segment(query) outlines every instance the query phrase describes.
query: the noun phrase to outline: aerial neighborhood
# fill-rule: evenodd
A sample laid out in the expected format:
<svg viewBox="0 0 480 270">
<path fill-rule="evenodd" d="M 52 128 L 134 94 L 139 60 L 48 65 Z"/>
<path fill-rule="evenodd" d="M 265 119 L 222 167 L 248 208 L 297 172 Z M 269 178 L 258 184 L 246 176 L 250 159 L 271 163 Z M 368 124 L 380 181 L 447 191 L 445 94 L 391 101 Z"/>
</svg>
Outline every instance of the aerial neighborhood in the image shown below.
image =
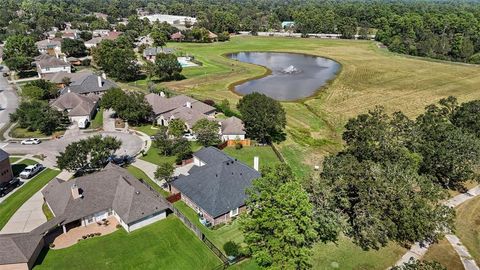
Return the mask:
<svg viewBox="0 0 480 270">
<path fill-rule="evenodd" d="M 0 270 L 101 269 L 236 269 L 479 270 L 480 260 L 480 169 L 480 2 L 474 1 L 401 0 L 397 1 L 236 1 L 136 0 L 18 1 L 0 0 Z"/>
</svg>

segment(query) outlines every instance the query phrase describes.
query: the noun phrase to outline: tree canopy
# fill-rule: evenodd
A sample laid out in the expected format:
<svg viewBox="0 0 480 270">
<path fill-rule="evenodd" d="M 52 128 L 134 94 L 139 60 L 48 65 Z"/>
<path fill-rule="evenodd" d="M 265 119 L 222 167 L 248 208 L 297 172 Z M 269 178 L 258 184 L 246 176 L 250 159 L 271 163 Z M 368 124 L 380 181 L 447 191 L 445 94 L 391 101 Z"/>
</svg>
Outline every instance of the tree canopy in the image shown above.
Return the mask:
<svg viewBox="0 0 480 270">
<path fill-rule="evenodd" d="M 49 106 L 46 102 L 37 100 L 32 100 L 28 101 L 22 101 L 19 105 L 15 112 L 10 115 L 11 122 L 17 122 L 20 128 L 25 128 L 30 131 L 39 131 L 46 135 L 50 135 L 54 132 L 58 130 L 63 130 L 68 126 L 69 122 L 68 117 L 61 112 L 54 109 Z"/>
<path fill-rule="evenodd" d="M 133 47 L 130 43 L 130 41 L 124 42 L 126 40 L 120 38 L 115 41 L 109 40 L 103 40 L 97 47 L 92 49 L 92 54 L 94 62 L 100 67 L 109 75 L 123 81 L 131 81 L 137 79 L 140 71 Z"/>
<path fill-rule="evenodd" d="M 83 40 L 78 40 L 67 38 L 66 39 L 62 39 L 61 46 L 62 52 L 66 54 L 67 56 L 80 57 L 85 56 L 87 51 Z"/>
<path fill-rule="evenodd" d="M 160 80 L 164 80 L 175 79 L 179 78 L 182 70 L 183 69 L 181 65 L 178 61 L 176 56 L 172 54 L 159 53 L 155 58 L 155 62 L 153 66 L 153 72 Z"/>
<path fill-rule="evenodd" d="M 204 146 L 212 146 L 217 145 L 220 143 L 219 132 L 219 127 L 218 122 L 209 120 L 210 119 L 200 119 L 193 127 L 193 131 L 197 137 L 197 141 Z"/>
<path fill-rule="evenodd" d="M 243 97 L 237 105 L 238 110 L 240 111 L 247 135 L 251 138 L 264 143 L 276 142 L 284 140 L 285 134 L 283 130 L 286 124 L 286 114 L 281 104 L 277 101 L 260 93 L 254 92 Z"/>
<path fill-rule="evenodd" d="M 122 90 L 118 88 L 108 90 L 106 94 L 104 94 L 101 101 L 101 105 L 105 108 L 112 109 L 116 112 L 117 116 L 128 122 L 137 123 L 144 122 L 148 120 L 152 115 L 152 108 L 149 103 L 145 99 L 144 94 L 136 91 L 132 91 L 127 93 Z"/>
</svg>

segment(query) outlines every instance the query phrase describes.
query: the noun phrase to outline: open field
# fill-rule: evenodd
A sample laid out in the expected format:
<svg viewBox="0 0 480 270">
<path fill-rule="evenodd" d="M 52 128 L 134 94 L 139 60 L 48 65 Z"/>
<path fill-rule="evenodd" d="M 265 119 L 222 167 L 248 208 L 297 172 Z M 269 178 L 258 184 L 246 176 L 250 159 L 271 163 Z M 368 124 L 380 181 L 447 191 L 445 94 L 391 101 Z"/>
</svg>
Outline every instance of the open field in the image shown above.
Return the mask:
<svg viewBox="0 0 480 270">
<path fill-rule="evenodd" d="M 476 260 L 477 264 L 480 264 L 480 196 L 473 199 L 462 204 L 457 208 L 456 229 L 456 235 L 457 235 L 473 257 Z"/>
<path fill-rule="evenodd" d="M 34 269 L 129 269 L 201 269 L 210 270 L 221 264 L 220 260 L 188 229 L 183 225 L 179 219 L 172 215 L 165 219 L 130 233 L 120 229 L 111 234 L 86 240 L 64 249 L 44 251 L 39 258 Z"/>
<path fill-rule="evenodd" d="M 437 243 L 432 245 L 429 249 L 425 255 L 423 259 L 427 261 L 436 261 L 440 263 L 449 270 L 463 270 L 464 268 L 459 256 L 453 248 L 446 238 L 444 238 Z"/>
<path fill-rule="evenodd" d="M 187 80 L 163 83 L 176 91 L 191 94 L 200 99 L 229 100 L 233 108 L 240 97 L 228 89 L 232 83 L 264 74 L 265 68 L 228 59 L 222 54 L 239 51 L 279 51 L 305 53 L 332 58 L 342 64 L 342 69 L 337 78 L 313 98 L 297 102 L 287 102 L 283 103 L 287 113 L 288 122 L 287 126 L 288 140 L 279 145 L 280 150 L 290 164 L 299 175 L 303 175 L 314 165 L 320 165 L 325 155 L 339 150 L 341 146 L 341 131 L 345 122 L 348 118 L 367 111 L 378 105 L 385 106 L 388 112 L 400 110 L 413 117 L 422 111 L 425 106 L 449 95 L 455 95 L 462 101 L 480 98 L 480 67 L 427 60 L 397 55 L 378 48 L 374 42 L 368 41 L 248 37 L 233 37 L 230 42 L 207 44 L 179 43 L 169 43 L 168 47 L 175 47 L 177 51 L 192 54 L 205 65 L 201 67 L 186 68 L 183 72 Z"/>
<path fill-rule="evenodd" d="M 3 228 L 8 221 L 15 212 L 29 199 L 37 192 L 47 184 L 52 179 L 59 174 L 59 171 L 50 169 L 47 168 L 24 184 L 22 187 L 10 196 L 1 203 L 0 212 L 0 229 Z"/>
</svg>

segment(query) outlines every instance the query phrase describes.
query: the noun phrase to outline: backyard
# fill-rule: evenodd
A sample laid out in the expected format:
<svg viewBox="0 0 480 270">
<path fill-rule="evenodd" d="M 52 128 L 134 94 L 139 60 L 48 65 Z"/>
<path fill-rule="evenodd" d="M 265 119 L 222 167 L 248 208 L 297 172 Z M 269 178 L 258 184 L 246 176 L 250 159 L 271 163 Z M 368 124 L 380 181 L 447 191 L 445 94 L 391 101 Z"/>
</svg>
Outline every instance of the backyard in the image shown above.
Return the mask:
<svg viewBox="0 0 480 270">
<path fill-rule="evenodd" d="M 238 149 L 234 147 L 227 147 L 223 149 L 224 152 L 249 166 L 253 167 L 254 159 L 255 155 L 259 157 L 259 163 L 260 167 L 267 165 L 271 165 L 275 164 L 280 163 L 280 161 L 270 146 L 249 146 Z"/>
<path fill-rule="evenodd" d="M 140 159 L 147 161 L 154 164 L 158 165 L 165 162 L 171 163 L 175 163 L 176 159 L 176 155 L 170 156 L 161 155 L 157 149 L 154 145 L 153 141 L 152 143 L 152 147 L 147 151 L 145 155 L 140 157 Z M 203 147 L 201 145 L 195 142 L 191 142 L 191 148 L 193 152 L 195 152 L 201 149 Z"/>
<path fill-rule="evenodd" d="M 58 172 L 60 171 L 49 169 L 48 168 L 43 171 L 25 183 L 16 191 L 10 196 L 6 199 L 0 204 L 0 229 L 3 228 L 8 221 L 15 212 L 29 199 L 37 192 L 47 184 L 47 183 L 60 173 Z M 23 164 L 25 160 L 20 163 Z"/>
<path fill-rule="evenodd" d="M 203 269 L 208 270 L 213 269 L 221 264 L 220 260 L 188 229 L 175 216 L 171 215 L 165 219 L 145 227 L 129 233 L 122 229 L 118 230 L 114 233 L 80 242 L 71 247 L 57 250 L 44 250 L 37 261 L 34 270 L 49 269 L 65 269 L 66 265 L 70 269 L 178 269 Z"/>
</svg>

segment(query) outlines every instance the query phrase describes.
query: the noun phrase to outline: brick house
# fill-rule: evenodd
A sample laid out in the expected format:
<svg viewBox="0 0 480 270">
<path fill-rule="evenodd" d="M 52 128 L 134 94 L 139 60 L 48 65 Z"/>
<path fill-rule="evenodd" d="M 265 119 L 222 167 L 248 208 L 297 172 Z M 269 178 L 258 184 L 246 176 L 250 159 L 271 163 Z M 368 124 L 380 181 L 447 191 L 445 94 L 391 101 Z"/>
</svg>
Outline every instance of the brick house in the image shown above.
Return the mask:
<svg viewBox="0 0 480 270">
<path fill-rule="evenodd" d="M 3 150 L 0 149 L 0 183 L 6 182 L 10 181 L 13 177 L 12 167 L 11 166 L 9 158 L 9 154 Z"/>
<path fill-rule="evenodd" d="M 261 176 L 258 171 L 229 156 L 220 150 L 214 147 L 208 147 L 200 150 L 194 154 L 194 165 L 190 170 L 187 175 L 182 175 L 170 183 L 170 189 L 173 194 L 181 193 L 181 200 L 199 214 L 200 220 L 203 224 L 209 223 L 214 226 L 222 223 L 229 222 L 230 220 L 246 210 L 245 204 L 246 196 L 245 192 L 247 188 L 251 187 L 253 180 Z"/>
</svg>

